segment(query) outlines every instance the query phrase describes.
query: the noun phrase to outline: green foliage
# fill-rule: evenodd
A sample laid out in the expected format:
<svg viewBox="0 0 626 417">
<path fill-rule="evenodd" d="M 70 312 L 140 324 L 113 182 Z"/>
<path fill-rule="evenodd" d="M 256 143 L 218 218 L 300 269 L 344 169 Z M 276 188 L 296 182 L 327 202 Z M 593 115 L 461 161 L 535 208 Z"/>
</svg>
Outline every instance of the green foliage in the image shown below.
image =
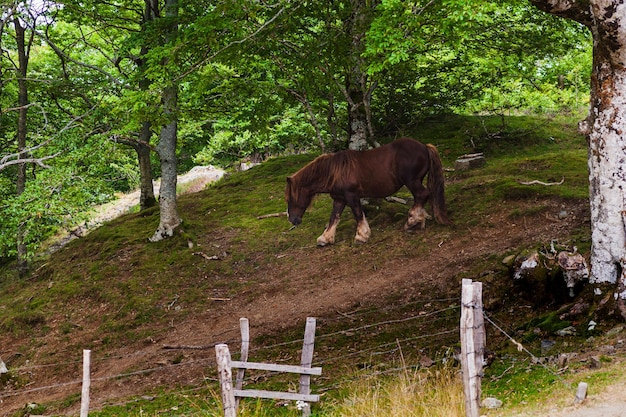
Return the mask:
<svg viewBox="0 0 626 417">
<path fill-rule="evenodd" d="M 368 48 L 366 54 L 374 60 L 370 66 L 370 74 L 402 74 L 414 83 L 392 94 L 393 88 L 398 87 L 394 78 L 390 78 L 391 84 L 381 83 L 381 90 L 389 89 L 382 97 L 383 102 L 404 101 L 402 96 L 407 95 L 422 105 L 414 110 L 418 115 L 455 109 L 459 111 L 487 112 L 556 110 L 583 104 L 588 96 L 591 53 L 590 35 L 581 25 L 538 12 L 528 2 L 518 1 L 513 2 L 457 1 L 407 3 L 393 0 L 380 3 L 378 16 L 368 32 Z"/>
<path fill-rule="evenodd" d="M 282 117 L 275 117 L 276 121 L 264 132 L 260 131 L 252 132 L 246 124 L 238 126 L 234 121 L 214 124 L 215 133 L 208 139 L 208 145 L 196 154 L 194 161 L 200 165 L 213 164 L 224 166 L 249 158 L 256 161 L 261 161 L 272 155 L 278 155 L 287 151 L 291 152 L 305 150 L 310 146 L 310 138 L 315 134 L 310 125 L 296 109 L 287 109 Z"/>
</svg>

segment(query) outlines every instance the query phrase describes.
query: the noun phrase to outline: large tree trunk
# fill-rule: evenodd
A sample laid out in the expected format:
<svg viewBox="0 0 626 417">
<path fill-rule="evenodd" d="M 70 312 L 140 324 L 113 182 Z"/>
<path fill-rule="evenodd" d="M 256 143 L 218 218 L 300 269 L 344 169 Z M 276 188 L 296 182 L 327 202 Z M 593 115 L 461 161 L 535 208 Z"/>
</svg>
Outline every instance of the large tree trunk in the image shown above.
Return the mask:
<svg viewBox="0 0 626 417">
<path fill-rule="evenodd" d="M 162 128 L 159 141 L 157 148 L 161 163 L 161 181 L 159 193 L 160 221 L 158 228 L 150 240 L 156 242 L 173 235 L 174 231 L 179 225 L 181 220 L 178 214 L 177 207 L 176 184 L 177 186 L 177 158 L 176 154 L 177 134 L 177 121 L 175 120 L 175 108 L 177 103 L 177 89 L 174 87 L 168 87 L 163 95 L 166 114 L 174 117 L 167 125 Z"/>
<path fill-rule="evenodd" d="M 589 146 L 588 162 L 589 168 L 592 239 L 591 270 L 590 282 L 616 284 L 615 298 L 622 315 L 626 318 L 626 244 L 626 223 L 625 219 L 626 199 L 626 4 L 616 0 L 593 0 L 589 1 L 561 0 L 532 0 L 535 5 L 545 11 L 575 20 L 589 27 L 593 35 L 593 67 L 591 83 L 591 94 L 589 115 L 581 125 L 581 131 L 587 135 Z"/>
<path fill-rule="evenodd" d="M 594 75 L 592 81 L 592 110 L 587 121 L 581 124 L 588 134 L 589 142 L 590 200 L 592 228 L 592 252 L 591 256 L 592 270 L 591 281 L 614 283 L 618 280 L 623 281 L 626 270 L 626 238 L 624 217 L 626 184 L 626 142 L 624 134 L 626 130 L 626 72 L 623 65 L 608 59 L 605 48 L 594 47 Z M 626 31 L 626 27 L 622 27 L 621 31 Z"/>
<path fill-rule="evenodd" d="M 175 81 L 164 89 L 162 96 L 164 113 L 168 120 L 166 125 L 161 129 L 159 141 L 157 148 L 161 163 L 161 182 L 159 194 L 160 218 L 160 224 L 150 240 L 154 242 L 172 236 L 181 221 L 177 209 L 176 187 L 177 183 L 177 157 L 176 153 L 177 139 L 178 99 L 178 87 Z M 173 22 L 167 37 L 170 42 L 176 38 L 178 10 L 178 0 L 165 0 L 165 16 Z"/>
</svg>

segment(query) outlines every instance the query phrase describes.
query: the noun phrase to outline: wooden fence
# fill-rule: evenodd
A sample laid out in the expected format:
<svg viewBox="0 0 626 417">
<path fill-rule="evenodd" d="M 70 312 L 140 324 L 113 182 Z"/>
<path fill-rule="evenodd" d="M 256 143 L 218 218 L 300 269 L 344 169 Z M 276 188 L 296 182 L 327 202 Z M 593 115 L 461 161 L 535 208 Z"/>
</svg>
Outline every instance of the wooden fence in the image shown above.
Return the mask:
<svg viewBox="0 0 626 417">
<path fill-rule="evenodd" d="M 254 398 L 279 399 L 302 402 L 302 413 L 304 417 L 310 416 L 310 403 L 319 401 L 319 395 L 311 395 L 310 390 L 311 375 L 321 375 L 322 367 L 311 367 L 313 355 L 316 322 L 315 318 L 308 317 L 306 322 L 305 333 L 300 366 L 248 362 L 249 336 L 249 324 L 246 318 L 240 319 L 242 339 L 241 361 L 232 361 L 227 344 L 219 344 L 215 346 L 218 373 L 221 390 L 223 411 L 225 417 L 236 417 L 239 399 L 245 397 Z M 300 374 L 299 392 L 295 393 L 249 389 L 243 389 L 243 381 L 246 369 L 263 370 L 284 373 Z M 233 388 L 233 367 L 238 369 L 235 385 Z"/>
<path fill-rule="evenodd" d="M 225 417 L 236 417 L 238 400 L 245 397 L 279 399 L 301 402 L 303 416 L 310 416 L 310 403 L 319 401 L 320 395 L 311 394 L 311 376 L 321 375 L 322 367 L 312 367 L 315 339 L 316 319 L 309 317 L 306 322 L 300 365 L 284 365 L 249 362 L 250 336 L 248 319 L 240 318 L 241 346 L 240 361 L 232 361 L 227 344 L 215 345 L 218 372 L 222 393 L 223 408 Z M 481 382 L 486 338 L 485 332 L 482 299 L 482 283 L 464 279 L 462 284 L 461 299 L 460 337 L 461 341 L 461 360 L 464 388 L 466 417 L 480 417 Z M 243 389 L 246 369 L 299 374 L 299 393 Z M 90 374 L 91 351 L 83 350 L 83 383 L 81 395 L 81 417 L 87 417 L 89 409 Z M 234 385 L 233 384 L 233 369 L 237 369 Z"/>
</svg>

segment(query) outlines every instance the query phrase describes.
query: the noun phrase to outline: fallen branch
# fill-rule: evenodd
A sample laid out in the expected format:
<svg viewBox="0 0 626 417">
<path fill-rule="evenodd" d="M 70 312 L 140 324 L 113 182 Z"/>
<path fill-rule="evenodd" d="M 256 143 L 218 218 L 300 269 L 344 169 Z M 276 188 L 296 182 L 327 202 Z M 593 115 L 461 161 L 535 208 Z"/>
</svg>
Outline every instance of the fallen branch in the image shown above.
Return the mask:
<svg viewBox="0 0 626 417">
<path fill-rule="evenodd" d="M 561 178 L 563 179 L 559 182 L 556 182 L 548 183 L 536 180 L 531 181 L 527 182 L 519 181 L 518 182 L 523 185 L 542 185 L 547 186 L 558 185 L 562 185 L 564 182 L 564 177 Z"/>
<path fill-rule="evenodd" d="M 219 259 L 221 258 L 216 255 L 210 256 L 202 252 L 194 252 L 193 255 L 197 255 L 202 257 L 207 260 L 221 260 Z"/>
<path fill-rule="evenodd" d="M 389 196 L 384 199 L 389 202 L 394 202 L 406 205 L 407 204 L 407 200 L 405 199 L 393 196 Z"/>
<path fill-rule="evenodd" d="M 210 345 L 202 345 L 198 346 L 188 345 L 163 345 L 162 348 L 165 349 L 177 349 L 198 350 L 204 350 L 216 348 L 215 347 L 216 344 L 212 344 Z"/>
<path fill-rule="evenodd" d="M 284 217 L 288 215 L 288 213 L 286 212 L 277 212 L 279 213 L 274 213 L 257 216 L 257 219 L 262 219 L 278 217 Z"/>
</svg>

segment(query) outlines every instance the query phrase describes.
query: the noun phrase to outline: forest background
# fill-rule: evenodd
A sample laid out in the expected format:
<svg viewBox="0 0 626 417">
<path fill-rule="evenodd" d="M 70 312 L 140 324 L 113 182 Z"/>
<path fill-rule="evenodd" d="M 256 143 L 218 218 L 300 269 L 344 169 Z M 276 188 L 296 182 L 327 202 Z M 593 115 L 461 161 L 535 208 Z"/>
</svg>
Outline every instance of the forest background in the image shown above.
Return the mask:
<svg viewBox="0 0 626 417">
<path fill-rule="evenodd" d="M 257 1 L 152 0 L 108 2 L 94 1 L 2 0 L 0 7 L 0 74 L 0 261 L 16 260 L 25 268 L 43 242 L 60 228 L 83 222 L 89 207 L 114 199 L 117 193 L 141 187 L 141 209 L 156 204 L 151 181 L 159 176 L 175 189 L 175 176 L 198 164 L 228 167 L 242 160 L 261 161 L 270 156 L 298 152 L 324 152 L 375 145 L 380 138 L 396 137 L 415 129 L 427 118 L 451 113 L 480 115 L 566 112 L 588 103 L 591 65 L 591 39 L 589 31 L 579 24 L 540 12 L 527 1 L 442 0 L 438 1 Z M 161 224 L 152 239 L 167 236 L 179 220 L 174 193 L 168 204 L 168 190 L 161 187 Z"/>
</svg>

